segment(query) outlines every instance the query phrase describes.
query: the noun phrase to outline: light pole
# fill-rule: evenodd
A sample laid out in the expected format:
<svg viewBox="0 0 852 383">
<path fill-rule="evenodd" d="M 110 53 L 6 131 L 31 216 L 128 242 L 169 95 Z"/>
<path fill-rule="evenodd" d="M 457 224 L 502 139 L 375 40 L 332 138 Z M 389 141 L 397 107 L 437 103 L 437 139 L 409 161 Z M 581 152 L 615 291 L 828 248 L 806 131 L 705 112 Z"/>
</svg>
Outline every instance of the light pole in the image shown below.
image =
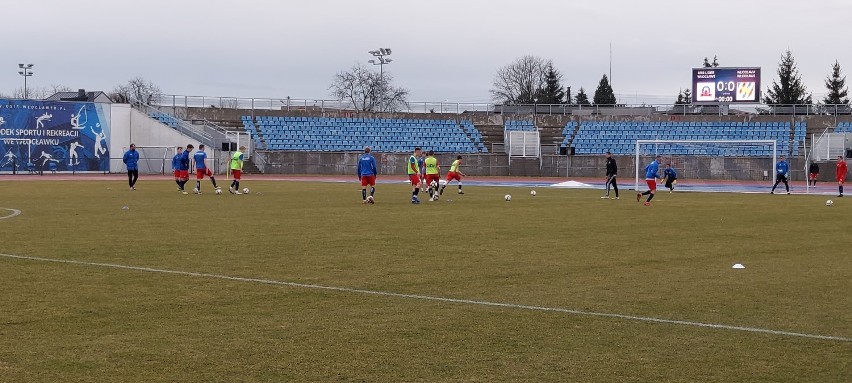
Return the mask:
<svg viewBox="0 0 852 383">
<path fill-rule="evenodd" d="M 17 72 L 24 77 L 24 99 L 28 99 L 27 82 L 27 77 L 29 77 L 33 75 L 33 73 L 30 69 L 35 65 L 31 64 L 18 64 L 21 71 Z"/>
<path fill-rule="evenodd" d="M 380 48 L 380 49 L 367 52 L 377 58 L 374 60 L 369 60 L 368 62 L 374 65 L 380 65 L 380 76 L 384 75 L 383 74 L 383 65 L 391 63 L 393 60 L 389 58 L 384 57 L 391 55 L 392 51 L 390 48 Z"/>
</svg>

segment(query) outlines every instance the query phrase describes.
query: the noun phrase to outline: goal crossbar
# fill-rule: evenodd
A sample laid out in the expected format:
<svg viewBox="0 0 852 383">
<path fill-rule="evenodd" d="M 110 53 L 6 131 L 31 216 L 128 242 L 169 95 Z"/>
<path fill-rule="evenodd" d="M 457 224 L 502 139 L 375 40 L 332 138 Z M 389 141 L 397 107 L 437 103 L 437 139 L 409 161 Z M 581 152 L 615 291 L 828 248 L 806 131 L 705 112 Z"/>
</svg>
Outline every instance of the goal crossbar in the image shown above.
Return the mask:
<svg viewBox="0 0 852 383">
<path fill-rule="evenodd" d="M 634 190 L 639 190 L 640 172 L 641 165 L 640 162 L 640 149 L 642 145 L 665 144 L 707 145 L 718 144 L 733 144 L 772 145 L 772 164 L 777 163 L 777 140 L 671 140 L 647 139 L 645 140 L 636 140 L 635 149 L 635 179 Z M 772 174 L 772 182 L 775 183 L 776 179 L 776 173 L 773 169 Z"/>
</svg>

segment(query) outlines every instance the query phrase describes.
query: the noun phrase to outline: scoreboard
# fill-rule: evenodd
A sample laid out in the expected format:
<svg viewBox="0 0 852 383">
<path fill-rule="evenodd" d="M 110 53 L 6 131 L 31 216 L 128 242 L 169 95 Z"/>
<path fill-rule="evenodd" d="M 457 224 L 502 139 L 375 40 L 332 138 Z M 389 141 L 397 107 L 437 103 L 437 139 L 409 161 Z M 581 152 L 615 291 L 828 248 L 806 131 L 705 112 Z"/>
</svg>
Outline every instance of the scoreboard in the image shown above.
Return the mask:
<svg viewBox="0 0 852 383">
<path fill-rule="evenodd" d="M 730 68 L 712 67 L 710 68 L 692 68 L 692 102 L 701 104 L 718 103 L 760 103 L 761 68 L 756 67 Z"/>
</svg>

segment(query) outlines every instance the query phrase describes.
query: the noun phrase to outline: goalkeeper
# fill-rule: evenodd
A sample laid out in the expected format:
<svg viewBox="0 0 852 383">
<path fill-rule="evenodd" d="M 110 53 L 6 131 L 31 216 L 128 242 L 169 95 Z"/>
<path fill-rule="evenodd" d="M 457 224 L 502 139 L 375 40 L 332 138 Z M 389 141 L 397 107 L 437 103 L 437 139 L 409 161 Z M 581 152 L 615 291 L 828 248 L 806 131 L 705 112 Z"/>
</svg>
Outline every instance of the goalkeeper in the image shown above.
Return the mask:
<svg viewBox="0 0 852 383">
<path fill-rule="evenodd" d="M 788 182 L 789 166 L 785 159 L 785 156 L 782 155 L 779 162 L 775 165 L 776 171 L 776 181 L 773 186 L 770 194 L 774 194 L 776 188 L 781 181 L 785 184 L 786 194 L 790 194 L 789 186 Z"/>
<path fill-rule="evenodd" d="M 665 181 L 665 187 L 670 189 L 670 193 L 673 192 L 674 185 L 676 185 L 677 181 L 677 172 L 671 166 L 671 164 L 667 164 L 663 174 L 663 177 Z"/>
</svg>

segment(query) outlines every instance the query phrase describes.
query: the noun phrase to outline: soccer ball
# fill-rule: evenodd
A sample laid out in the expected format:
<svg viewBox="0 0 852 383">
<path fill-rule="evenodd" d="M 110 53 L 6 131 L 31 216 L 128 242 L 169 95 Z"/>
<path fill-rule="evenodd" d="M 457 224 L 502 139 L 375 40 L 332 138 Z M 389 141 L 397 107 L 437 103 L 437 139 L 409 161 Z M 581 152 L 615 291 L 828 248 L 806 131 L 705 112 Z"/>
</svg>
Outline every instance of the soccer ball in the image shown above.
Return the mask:
<svg viewBox="0 0 852 383">
<path fill-rule="evenodd" d="M 833 206 L 833 201 L 831 200 L 827 200 L 826 202 L 826 206 Z"/>
<path fill-rule="evenodd" d="M 368 196 L 367 198 L 367 202 L 371 204 L 374 204 L 374 197 L 372 196 Z"/>
<path fill-rule="evenodd" d="M 537 194 L 535 190 L 533 190 L 530 192 L 531 196 L 536 196 L 536 194 Z"/>
<path fill-rule="evenodd" d="M 435 181 L 432 181 L 430 185 L 431 188 L 433 189 L 437 189 L 438 185 L 439 184 Z"/>
<path fill-rule="evenodd" d="M 511 201 L 512 197 L 512 196 L 508 194 L 504 196 L 505 201 Z"/>
<path fill-rule="evenodd" d="M 217 195 L 221 195 L 222 194 L 222 190 L 218 188 L 215 191 L 215 192 Z"/>
<path fill-rule="evenodd" d="M 242 190 L 244 194 L 249 194 L 250 191 L 249 188 L 245 188 Z"/>
</svg>

